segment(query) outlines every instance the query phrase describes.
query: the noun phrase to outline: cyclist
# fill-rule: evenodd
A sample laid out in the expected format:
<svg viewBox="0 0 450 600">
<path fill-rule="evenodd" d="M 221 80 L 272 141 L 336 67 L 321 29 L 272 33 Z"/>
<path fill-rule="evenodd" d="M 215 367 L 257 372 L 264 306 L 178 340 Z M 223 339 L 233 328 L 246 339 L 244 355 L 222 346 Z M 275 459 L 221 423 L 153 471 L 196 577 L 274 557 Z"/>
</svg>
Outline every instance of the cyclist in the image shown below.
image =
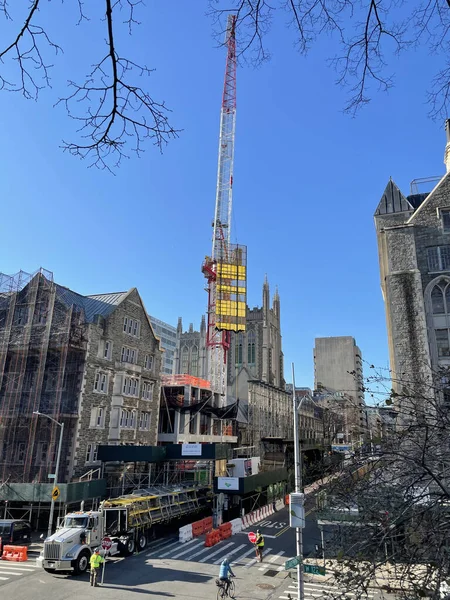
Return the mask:
<svg viewBox="0 0 450 600">
<path fill-rule="evenodd" d="M 104 559 L 99 552 L 99 548 L 96 548 L 90 558 L 90 582 L 91 586 L 98 586 L 97 580 L 98 572 L 102 563 L 104 563 Z"/>
<path fill-rule="evenodd" d="M 221 564 L 220 568 L 219 579 L 223 583 L 226 595 L 228 594 L 228 590 L 231 582 L 229 576 L 235 577 L 230 565 L 228 558 L 225 558 Z"/>
<path fill-rule="evenodd" d="M 257 533 L 257 537 L 255 542 L 256 552 L 257 556 L 259 557 L 259 561 L 262 562 L 264 546 L 264 538 L 259 529 L 258 529 L 256 533 Z"/>
</svg>

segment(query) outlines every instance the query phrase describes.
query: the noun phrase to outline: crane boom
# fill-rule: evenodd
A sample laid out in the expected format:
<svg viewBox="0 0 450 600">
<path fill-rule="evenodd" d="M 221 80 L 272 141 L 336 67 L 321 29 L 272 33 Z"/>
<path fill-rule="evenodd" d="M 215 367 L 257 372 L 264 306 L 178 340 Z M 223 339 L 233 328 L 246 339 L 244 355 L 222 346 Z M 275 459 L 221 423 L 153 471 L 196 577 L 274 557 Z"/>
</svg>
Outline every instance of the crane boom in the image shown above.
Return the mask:
<svg viewBox="0 0 450 600">
<path fill-rule="evenodd" d="M 227 383 L 226 370 L 226 359 L 229 346 L 229 331 L 222 330 L 217 321 L 217 312 L 218 294 L 217 290 L 218 264 L 223 263 L 228 263 L 230 250 L 234 147 L 236 112 L 236 56 L 235 35 L 236 15 L 229 15 L 227 23 L 227 35 L 226 39 L 227 55 L 221 113 L 215 211 L 213 226 L 212 252 L 210 257 L 206 258 L 202 268 L 204 274 L 208 282 L 208 316 L 206 345 L 208 370 L 213 392 L 219 395 L 221 405 L 225 404 Z"/>
</svg>

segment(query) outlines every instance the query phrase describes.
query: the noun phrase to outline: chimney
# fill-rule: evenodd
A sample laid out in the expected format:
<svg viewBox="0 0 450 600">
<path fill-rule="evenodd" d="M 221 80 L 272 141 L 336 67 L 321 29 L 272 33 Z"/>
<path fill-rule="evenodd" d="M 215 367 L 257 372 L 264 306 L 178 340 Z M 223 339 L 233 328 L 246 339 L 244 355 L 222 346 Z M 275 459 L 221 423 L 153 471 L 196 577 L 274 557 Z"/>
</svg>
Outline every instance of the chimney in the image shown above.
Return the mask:
<svg viewBox="0 0 450 600">
<path fill-rule="evenodd" d="M 444 163 L 446 167 L 447 174 L 450 170 L 450 119 L 447 119 L 445 123 L 446 135 L 446 144 L 444 158 Z"/>
</svg>

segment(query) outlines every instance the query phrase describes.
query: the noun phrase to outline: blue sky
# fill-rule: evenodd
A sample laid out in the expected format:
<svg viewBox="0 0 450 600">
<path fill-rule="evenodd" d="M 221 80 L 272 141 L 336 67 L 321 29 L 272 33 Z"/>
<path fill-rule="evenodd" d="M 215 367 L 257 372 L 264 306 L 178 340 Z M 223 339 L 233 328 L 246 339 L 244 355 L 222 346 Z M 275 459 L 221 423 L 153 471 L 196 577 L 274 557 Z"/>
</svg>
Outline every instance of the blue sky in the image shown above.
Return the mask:
<svg viewBox="0 0 450 600">
<path fill-rule="evenodd" d="M 138 9 L 142 24 L 131 38 L 120 31 L 117 38 L 130 53 L 156 70 L 145 85 L 172 109 L 172 123 L 183 131 L 161 156 L 150 144 L 142 158 L 126 160 L 114 177 L 60 151 L 60 139 L 73 137 L 75 127 L 61 108 L 52 107 L 66 78 L 86 72 L 100 46 L 93 41 L 101 23 L 93 20 L 83 28 L 73 27 L 67 4 L 45 3 L 40 18 L 66 52 L 54 61 L 53 90 L 44 90 L 37 104 L 14 94 L 0 93 L 2 189 L 3 207 L 0 229 L 1 272 L 13 273 L 21 269 L 32 272 L 41 266 L 54 272 L 55 280 L 81 293 L 90 294 L 138 288 L 150 313 L 175 325 L 179 316 L 197 326 L 207 301 L 200 266 L 211 245 L 211 222 L 214 210 L 220 107 L 225 59 L 224 50 L 216 48 L 203 1 L 152 1 Z M 313 348 L 315 336 L 354 335 L 366 361 L 382 367 L 388 366 L 384 310 L 381 296 L 373 213 L 390 175 L 406 194 L 412 179 L 443 174 L 444 126 L 427 118 L 426 91 L 437 60 L 421 49 L 391 60 L 391 71 L 397 75 L 396 86 L 387 94 L 374 93 L 372 102 L 354 120 L 342 113 L 346 92 L 335 84 L 336 75 L 325 62 L 336 51 L 333 40 L 325 37 L 305 59 L 296 52 L 282 16 L 267 39 L 273 59 L 259 68 L 239 67 L 232 239 L 248 246 L 248 302 L 251 307 L 261 303 L 261 287 L 266 272 L 273 292 L 276 284 L 280 292 L 286 379 L 290 381 L 290 363 L 295 361 L 297 385 L 313 386 Z M 70 25 L 66 28 L 61 24 L 68 14 Z"/>
</svg>

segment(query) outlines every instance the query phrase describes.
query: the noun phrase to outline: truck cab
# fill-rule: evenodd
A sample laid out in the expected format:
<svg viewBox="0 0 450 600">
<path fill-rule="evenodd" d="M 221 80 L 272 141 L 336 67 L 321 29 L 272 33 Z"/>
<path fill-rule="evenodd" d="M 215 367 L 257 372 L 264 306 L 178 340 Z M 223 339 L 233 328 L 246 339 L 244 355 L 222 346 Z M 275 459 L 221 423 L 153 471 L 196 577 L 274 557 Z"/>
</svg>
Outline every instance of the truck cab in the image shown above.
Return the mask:
<svg viewBox="0 0 450 600">
<path fill-rule="evenodd" d="M 102 540 L 105 536 L 104 527 L 104 514 L 99 511 L 80 512 L 67 513 L 59 525 L 56 532 L 45 540 L 43 550 L 36 563 L 46 571 L 52 573 L 59 571 L 68 571 L 77 574 L 82 574 L 88 569 L 90 557 L 94 549 L 101 546 Z M 114 541 L 109 553 L 113 555 L 119 553 L 119 541 Z"/>
</svg>

